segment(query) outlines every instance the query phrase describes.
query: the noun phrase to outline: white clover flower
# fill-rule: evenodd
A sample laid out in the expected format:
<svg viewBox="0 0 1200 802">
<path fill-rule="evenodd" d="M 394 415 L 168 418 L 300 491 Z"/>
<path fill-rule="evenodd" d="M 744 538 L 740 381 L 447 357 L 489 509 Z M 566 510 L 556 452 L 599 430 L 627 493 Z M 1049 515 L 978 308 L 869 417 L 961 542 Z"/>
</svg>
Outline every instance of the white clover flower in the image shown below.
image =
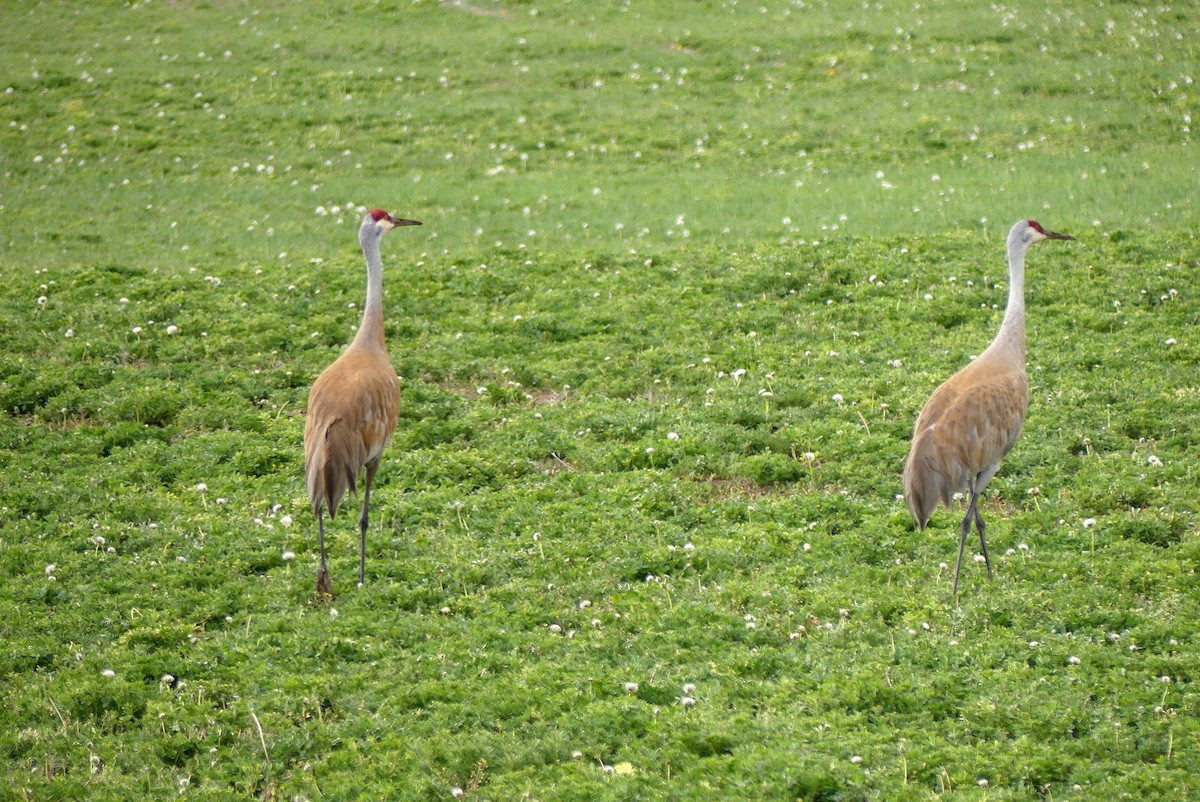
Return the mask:
<svg viewBox="0 0 1200 802">
<path fill-rule="evenodd" d="M 624 689 L 626 693 L 631 694 L 637 693 L 639 689 L 638 683 L 634 682 L 626 682 L 624 685 Z"/>
<path fill-rule="evenodd" d="M 112 678 L 116 676 L 115 671 L 110 668 L 107 668 L 101 671 L 101 675 L 106 678 Z"/>
<path fill-rule="evenodd" d="M 295 553 L 289 550 L 282 553 L 282 558 L 285 562 L 289 561 L 293 561 L 296 557 Z"/>
<path fill-rule="evenodd" d="M 203 493 L 207 492 L 208 488 L 205 482 L 200 482 L 194 487 L 198 492 Z"/>
</svg>

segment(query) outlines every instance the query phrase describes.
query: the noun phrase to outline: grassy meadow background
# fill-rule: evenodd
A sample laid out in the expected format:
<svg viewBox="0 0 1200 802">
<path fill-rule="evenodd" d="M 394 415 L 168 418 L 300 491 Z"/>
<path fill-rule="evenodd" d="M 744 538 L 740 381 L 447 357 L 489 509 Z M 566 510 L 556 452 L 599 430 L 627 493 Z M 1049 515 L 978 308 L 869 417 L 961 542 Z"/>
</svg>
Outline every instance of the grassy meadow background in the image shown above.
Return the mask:
<svg viewBox="0 0 1200 802">
<path fill-rule="evenodd" d="M 0 7 L 0 579 L 0 799 L 535 800 L 1183 799 L 1200 797 L 1200 479 L 1200 337 L 1200 162 L 1196 146 L 1200 12 L 1187 3 L 755 2 L 9 2 Z M 959 511 L 940 511 L 921 535 L 897 495 L 912 422 L 927 394 L 992 338 L 1006 300 L 1005 232 L 1022 216 L 1078 238 L 1035 247 L 1028 260 L 1030 412 L 1024 432 L 985 499 L 996 581 L 968 560 L 959 605 L 950 594 Z M 376 480 L 365 587 L 356 589 L 355 503 L 329 529 L 335 599 L 315 604 L 316 534 L 302 479 L 303 410 L 310 382 L 354 335 L 365 279 L 356 234 L 361 208 L 376 206 L 425 222 L 383 242 L 388 343 L 405 389 L 400 425 Z"/>
</svg>

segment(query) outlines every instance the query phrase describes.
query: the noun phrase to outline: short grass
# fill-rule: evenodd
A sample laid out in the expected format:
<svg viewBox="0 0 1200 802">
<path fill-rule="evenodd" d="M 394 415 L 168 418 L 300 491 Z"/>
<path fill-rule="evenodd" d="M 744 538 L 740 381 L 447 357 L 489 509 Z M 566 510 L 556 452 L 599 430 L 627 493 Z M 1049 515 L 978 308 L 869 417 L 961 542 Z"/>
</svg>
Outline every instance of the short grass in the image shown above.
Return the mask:
<svg viewBox="0 0 1200 802">
<path fill-rule="evenodd" d="M 1200 794 L 1197 382 L 1198 165 L 1191 138 L 1200 14 L 1184 5 L 777 3 L 358 4 L 11 4 L 0 11 L 0 223 L 0 409 L 1 799 L 449 799 L 457 788 L 469 799 L 1181 799 Z M 940 511 L 922 536 L 895 495 L 912 422 L 926 395 L 992 337 L 1005 303 L 1003 236 L 1013 219 L 1031 215 L 1079 241 L 1039 245 L 1029 257 L 1031 407 L 1026 429 L 985 501 L 997 580 L 968 564 L 960 606 L 949 597 L 958 511 Z M 360 205 L 379 205 L 426 223 L 385 239 L 388 338 L 405 389 L 402 420 L 377 481 L 365 588 L 354 588 L 357 553 L 351 513 L 330 530 L 336 599 L 314 605 L 315 535 L 300 473 L 307 386 L 353 334 L 364 281 L 354 235 Z"/>
</svg>

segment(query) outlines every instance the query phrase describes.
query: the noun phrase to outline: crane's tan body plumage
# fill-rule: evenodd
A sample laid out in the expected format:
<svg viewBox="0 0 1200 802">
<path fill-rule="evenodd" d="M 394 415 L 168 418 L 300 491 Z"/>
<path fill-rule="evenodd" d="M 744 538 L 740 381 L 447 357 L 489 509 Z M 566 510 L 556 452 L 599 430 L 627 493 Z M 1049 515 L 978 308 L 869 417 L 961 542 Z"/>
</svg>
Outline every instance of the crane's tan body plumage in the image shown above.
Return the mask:
<svg viewBox="0 0 1200 802">
<path fill-rule="evenodd" d="M 378 462 L 395 429 L 400 403 L 399 379 L 384 348 L 373 347 L 351 347 L 319 376 L 311 390 L 305 430 L 305 473 L 314 515 L 319 515 L 324 504 L 332 519 L 347 491 L 357 493 L 357 476 L 370 464 Z"/>
<path fill-rule="evenodd" d="M 332 520 L 347 492 L 356 493 L 359 474 L 364 474 L 363 506 L 359 521 L 360 535 L 359 583 L 364 582 L 366 537 L 371 486 L 383 452 L 395 430 L 400 404 L 400 381 L 388 355 L 384 333 L 382 299 L 382 266 L 379 254 L 379 240 L 390 228 L 421 223 L 394 217 L 377 208 L 365 214 L 359 235 L 368 269 L 366 300 L 361 327 L 347 350 L 318 376 L 309 393 L 304 441 L 306 483 L 318 529 L 320 546 L 320 565 L 317 582 L 317 595 L 332 595 L 325 550 L 323 516 L 326 508 Z"/>
<path fill-rule="evenodd" d="M 924 528 L 939 502 L 950 507 L 954 494 L 967 489 L 974 477 L 990 479 L 1017 440 L 1027 412 L 1028 394 L 1024 350 L 1004 349 L 995 353 L 982 355 L 938 387 L 925 404 L 916 422 L 910 454 L 904 473 L 905 494 L 910 511 L 920 528 Z"/>
<path fill-rule="evenodd" d="M 966 514 L 963 518 L 953 591 L 956 596 L 965 542 L 974 521 L 990 578 L 992 574 L 978 499 L 1019 437 L 1028 407 L 1024 296 L 1024 257 L 1030 246 L 1044 239 L 1074 239 L 1042 228 L 1036 221 L 1024 220 L 1014 225 L 1007 239 L 1010 277 L 1008 305 L 1000 330 L 986 351 L 933 391 L 918 417 L 903 474 L 905 499 L 916 525 L 923 531 L 939 502 L 951 506 L 955 494 L 965 490 L 969 497 Z"/>
</svg>

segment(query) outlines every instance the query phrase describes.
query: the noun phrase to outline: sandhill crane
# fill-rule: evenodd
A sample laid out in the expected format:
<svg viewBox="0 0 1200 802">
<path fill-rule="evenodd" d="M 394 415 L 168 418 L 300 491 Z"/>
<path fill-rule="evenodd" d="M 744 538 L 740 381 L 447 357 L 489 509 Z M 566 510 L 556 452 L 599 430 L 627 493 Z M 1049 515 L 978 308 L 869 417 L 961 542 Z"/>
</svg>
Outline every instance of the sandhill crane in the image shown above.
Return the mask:
<svg viewBox="0 0 1200 802">
<path fill-rule="evenodd" d="M 382 452 L 394 432 L 400 403 L 399 379 L 389 358 L 385 342 L 382 299 L 382 267 L 379 250 L 381 237 L 394 227 L 420 225 L 419 221 L 397 218 L 378 208 L 365 213 L 358 235 L 367 265 L 367 288 L 362 324 L 347 350 L 321 373 L 310 390 L 304 439 L 307 488 L 318 525 L 320 548 L 320 563 L 316 590 L 318 595 L 333 595 L 326 560 L 323 526 L 323 508 L 327 506 L 332 520 L 347 490 L 355 492 L 358 474 L 365 471 L 362 512 L 359 520 L 360 534 L 359 585 L 364 582 L 366 537 L 371 486 Z"/>
<path fill-rule="evenodd" d="M 923 531 L 939 501 L 950 507 L 953 495 L 966 488 L 970 499 L 962 525 L 953 592 L 956 598 L 964 546 L 974 519 L 989 577 L 993 577 L 977 500 L 997 471 L 1001 461 L 1016 442 L 1026 414 L 1028 399 L 1025 358 L 1024 258 L 1031 245 L 1046 239 L 1073 240 L 1071 236 L 1046 230 L 1034 220 L 1021 220 L 1012 227 L 1007 242 L 1010 279 L 1006 312 L 1000 330 L 988 348 L 934 391 L 918 416 L 903 476 L 906 503 L 919 529 Z"/>
</svg>

